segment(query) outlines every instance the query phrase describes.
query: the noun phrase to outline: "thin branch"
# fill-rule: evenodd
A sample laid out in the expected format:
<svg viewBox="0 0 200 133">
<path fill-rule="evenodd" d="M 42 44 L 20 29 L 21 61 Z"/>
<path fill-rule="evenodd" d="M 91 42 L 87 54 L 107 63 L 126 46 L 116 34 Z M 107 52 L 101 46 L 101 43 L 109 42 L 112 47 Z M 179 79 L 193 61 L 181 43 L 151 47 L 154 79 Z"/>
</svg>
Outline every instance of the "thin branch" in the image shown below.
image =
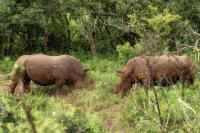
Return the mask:
<svg viewBox="0 0 200 133">
<path fill-rule="evenodd" d="M 180 103 L 184 106 L 189 109 L 196 115 L 197 115 L 196 111 L 189 105 L 179 98 L 178 99 L 179 103 Z"/>
<path fill-rule="evenodd" d="M 197 32 L 193 30 L 191 30 L 193 34 L 200 36 L 200 33 Z"/>
<path fill-rule="evenodd" d="M 160 123 L 160 127 L 159 125 L 161 132 L 163 132 L 162 125 L 162 120 L 160 107 L 157 93 L 155 89 L 154 84 L 152 87 L 154 94 L 156 102 L 157 112 L 159 119 Z M 150 78 L 153 78 L 152 77 L 152 64 L 150 64 L 150 60 L 147 56 L 147 58 L 145 58 L 147 67 L 149 68 L 150 74 Z M 150 79 L 150 85 L 151 83 L 152 81 L 153 83 L 152 79 Z"/>
<path fill-rule="evenodd" d="M 36 127 L 33 121 L 33 119 L 30 109 L 25 103 L 24 101 L 23 106 L 23 108 L 26 115 L 26 119 L 28 120 L 29 124 L 30 125 L 33 132 L 33 133 L 37 133 Z"/>
<path fill-rule="evenodd" d="M 24 92 L 25 92 L 24 88 L 25 90 L 24 85 L 22 78 L 20 78 L 19 81 L 18 86 L 20 87 L 18 89 L 20 90 L 20 94 L 19 92 L 17 96 L 16 94 L 18 100 L 21 101 L 21 102 L 23 105 L 24 112 L 26 116 L 26 118 L 28 121 L 31 128 L 33 132 L 33 133 L 37 133 L 36 127 L 34 122 L 33 119 L 31 112 L 28 105 L 26 105 L 24 97 Z M 19 68 L 23 66 L 21 66 L 16 69 L 21 69 Z"/>
</svg>

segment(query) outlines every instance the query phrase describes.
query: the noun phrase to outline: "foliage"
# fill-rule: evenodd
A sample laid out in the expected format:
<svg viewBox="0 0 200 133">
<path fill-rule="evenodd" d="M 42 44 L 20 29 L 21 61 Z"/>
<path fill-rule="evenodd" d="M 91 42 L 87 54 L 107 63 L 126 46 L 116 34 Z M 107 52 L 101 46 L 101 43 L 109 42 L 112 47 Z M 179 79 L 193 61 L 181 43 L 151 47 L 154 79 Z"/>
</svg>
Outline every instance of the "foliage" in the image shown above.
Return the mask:
<svg viewBox="0 0 200 133">
<path fill-rule="evenodd" d="M 7 0 L 2 0 L 0 6 L 0 47 L 1 55 L 20 55 L 25 53 L 46 52 L 52 51 L 60 53 L 81 50 L 101 53 L 110 52 L 115 52 L 117 45 L 129 42 L 131 46 L 132 46 L 138 43 L 142 45 L 146 51 L 152 50 L 161 52 L 168 46 L 170 51 L 176 51 L 176 45 L 181 45 L 179 47 L 190 46 L 196 42 L 196 36 L 199 31 L 199 2 L 197 1 L 188 2 L 188 0 L 179 1 L 179 0 L 170 1 L 154 0 L 146 0 L 140 1 L 136 0 L 126 1 L 123 0 L 91 1 L 58 0 L 43 1 L 37 0 L 29 1 Z"/>
<path fill-rule="evenodd" d="M 118 55 L 119 59 L 127 61 L 128 59 L 132 58 L 141 54 L 142 50 L 142 48 L 140 44 L 138 43 L 133 47 L 132 48 L 129 42 L 124 43 L 126 44 L 121 45 L 117 45 L 116 50 L 118 53 Z"/>
<path fill-rule="evenodd" d="M 173 15 L 171 14 L 166 12 L 165 14 L 161 14 L 154 16 L 152 17 L 154 18 L 147 19 L 148 22 L 150 27 L 152 27 L 154 31 L 162 36 L 169 35 L 169 34 L 171 30 L 170 24 L 172 24 L 172 23 L 180 20 L 182 18 L 178 15 Z"/>
</svg>

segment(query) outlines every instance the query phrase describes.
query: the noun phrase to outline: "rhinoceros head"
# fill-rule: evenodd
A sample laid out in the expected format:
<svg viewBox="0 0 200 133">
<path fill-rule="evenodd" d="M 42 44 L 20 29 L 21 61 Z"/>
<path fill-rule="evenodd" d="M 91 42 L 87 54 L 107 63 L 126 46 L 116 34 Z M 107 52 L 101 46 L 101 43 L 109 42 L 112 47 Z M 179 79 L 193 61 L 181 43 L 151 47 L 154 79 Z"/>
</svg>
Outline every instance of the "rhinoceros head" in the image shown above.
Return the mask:
<svg viewBox="0 0 200 133">
<path fill-rule="evenodd" d="M 75 87 L 78 88 L 86 88 L 90 87 L 91 83 L 92 82 L 88 79 L 87 74 L 87 72 L 91 69 L 87 68 L 83 68 L 81 73 L 77 79 L 75 83 Z"/>
<path fill-rule="evenodd" d="M 131 83 L 131 77 L 130 77 L 122 70 L 118 70 L 116 71 L 119 75 L 120 73 L 120 82 L 119 82 L 114 90 L 115 93 L 122 93 L 123 96 L 129 89 L 130 89 L 132 84 Z"/>
</svg>

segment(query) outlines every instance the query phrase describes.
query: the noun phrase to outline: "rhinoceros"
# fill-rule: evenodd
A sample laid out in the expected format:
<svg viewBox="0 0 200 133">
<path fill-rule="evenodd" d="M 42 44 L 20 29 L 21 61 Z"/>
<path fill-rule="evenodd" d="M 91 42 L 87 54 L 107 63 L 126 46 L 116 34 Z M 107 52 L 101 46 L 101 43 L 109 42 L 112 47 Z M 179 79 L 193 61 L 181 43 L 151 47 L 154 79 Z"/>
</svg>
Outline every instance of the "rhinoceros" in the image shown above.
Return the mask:
<svg viewBox="0 0 200 133">
<path fill-rule="evenodd" d="M 58 95 L 60 94 L 62 89 L 65 84 L 69 85 L 73 85 L 77 88 L 87 87 L 89 84 L 87 77 L 87 71 L 90 69 L 85 68 L 81 65 L 80 61 L 74 57 L 69 55 L 51 56 L 46 55 L 42 54 L 35 54 L 31 55 L 24 55 L 19 57 L 15 63 L 13 70 L 14 72 L 12 76 L 12 82 L 8 87 L 9 91 L 14 94 L 16 86 L 19 82 L 19 79 L 22 79 L 24 88 L 24 91 L 29 89 L 31 79 L 35 84 L 42 85 L 42 86 L 51 85 L 55 84 L 56 88 L 56 94 Z M 20 72 L 17 72 L 15 69 L 21 65 L 24 69 Z"/>
<path fill-rule="evenodd" d="M 125 95 L 127 91 L 131 88 L 132 84 L 137 83 L 141 83 L 146 89 L 150 88 L 155 85 L 159 82 L 162 86 L 166 86 L 174 84 L 178 81 L 181 80 L 182 82 L 191 84 L 194 82 L 196 73 L 196 68 L 193 62 L 189 57 L 185 56 L 178 56 L 176 55 L 172 56 L 166 55 L 163 55 L 159 56 L 140 56 L 130 59 L 123 69 L 121 70 L 117 70 L 118 73 L 120 73 L 120 82 L 117 86 L 117 87 L 114 91 L 115 93 L 120 92 Z"/>
</svg>

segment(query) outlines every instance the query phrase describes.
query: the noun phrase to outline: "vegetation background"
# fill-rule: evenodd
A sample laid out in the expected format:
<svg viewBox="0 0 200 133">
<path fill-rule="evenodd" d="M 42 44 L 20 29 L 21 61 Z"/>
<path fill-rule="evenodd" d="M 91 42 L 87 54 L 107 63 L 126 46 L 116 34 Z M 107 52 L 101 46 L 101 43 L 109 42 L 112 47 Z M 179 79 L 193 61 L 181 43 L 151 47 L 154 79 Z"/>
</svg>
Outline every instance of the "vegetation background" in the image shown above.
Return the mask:
<svg viewBox="0 0 200 133">
<path fill-rule="evenodd" d="M 0 0 L 0 132 L 32 132 L 23 109 L 23 103 L 16 98 L 2 91 L 10 80 L 10 74 L 13 64 L 17 57 L 23 54 L 44 53 L 52 55 L 69 54 L 73 55 L 81 60 L 82 64 L 92 69 L 87 75 L 96 82 L 92 91 L 86 88 L 82 90 L 71 90 L 66 86 L 63 90 L 64 97 L 59 98 L 53 97 L 54 91 L 54 86 L 42 87 L 32 83 L 31 88 L 31 93 L 25 94 L 25 102 L 30 108 L 33 119 L 37 132 L 78 132 L 96 133 L 109 132 L 199 132 L 200 130 L 200 83 L 199 70 L 195 84 L 191 86 L 184 86 L 179 83 L 169 87 L 164 87 L 156 86 L 160 109 L 157 106 L 154 90 L 150 92 L 150 98 L 146 97 L 143 87 L 135 84 L 126 97 L 122 97 L 111 92 L 119 80 L 119 77 L 114 70 L 123 67 L 129 58 L 139 55 L 155 55 L 168 54 L 187 55 L 193 59 L 198 68 L 200 57 L 200 51 L 199 47 L 200 39 L 200 0 Z"/>
</svg>

